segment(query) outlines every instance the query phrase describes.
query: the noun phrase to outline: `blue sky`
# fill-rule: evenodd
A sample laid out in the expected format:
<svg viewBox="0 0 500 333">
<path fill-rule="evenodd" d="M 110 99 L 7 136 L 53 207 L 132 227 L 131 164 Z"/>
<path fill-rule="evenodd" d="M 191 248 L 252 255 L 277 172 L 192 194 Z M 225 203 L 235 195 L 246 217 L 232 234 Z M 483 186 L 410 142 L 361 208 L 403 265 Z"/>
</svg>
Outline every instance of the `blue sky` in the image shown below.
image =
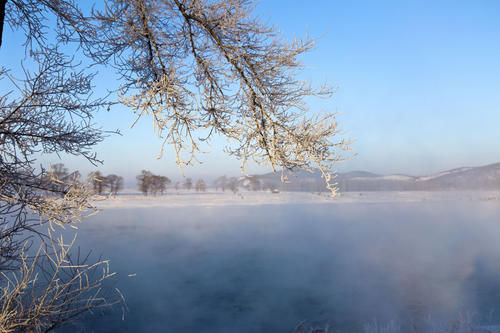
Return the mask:
<svg viewBox="0 0 500 333">
<path fill-rule="evenodd" d="M 356 154 L 348 161 L 338 165 L 338 171 L 362 169 L 383 174 L 398 173 L 421 175 L 459 166 L 472 166 L 500 162 L 500 46 L 500 1 L 268 1 L 262 0 L 257 7 L 257 13 L 265 22 L 278 25 L 286 38 L 301 37 L 307 34 L 318 39 L 316 46 L 302 61 L 308 68 L 300 77 L 320 83 L 326 79 L 338 89 L 331 100 L 311 101 L 312 110 L 340 111 L 338 119 L 344 130 L 344 136 L 355 141 L 352 146 Z M 128 129 L 135 117 L 123 107 L 97 115 L 96 120 L 105 129 L 120 129 L 124 135 L 111 137 L 97 147 L 98 155 L 106 161 L 101 170 L 131 177 L 146 168 L 173 178 L 179 178 L 172 151 L 168 149 L 162 160 L 155 160 L 160 148 L 160 141 L 155 137 L 150 120 L 144 117 L 134 129 Z M 200 155 L 202 165 L 186 169 L 185 174 L 196 178 L 222 174 L 235 175 L 239 173 L 239 162 L 225 156 L 222 150 L 224 140 L 214 140 L 211 153 Z M 6 50 L 7 45 L 16 43 L 15 37 L 6 35 L 0 54 L 3 63 L 17 63 L 20 55 Z M 86 171 L 91 169 L 83 159 L 64 159 L 68 166 Z M 267 168 L 251 167 L 249 172 L 267 172 Z"/>
<path fill-rule="evenodd" d="M 305 1 L 290 2 L 285 7 L 283 2 L 262 2 L 259 9 L 263 14 L 272 13 L 270 21 L 275 22 L 285 31 L 299 33 L 307 30 L 311 36 L 320 36 L 315 50 L 304 61 L 314 70 L 313 77 L 318 80 L 324 75 L 339 88 L 329 105 L 344 113 L 338 117 L 348 135 L 356 142 L 352 145 L 357 155 L 338 169 L 363 169 L 382 173 L 401 172 L 415 174 L 423 174 L 462 165 L 479 165 L 500 161 L 499 147 L 500 139 L 500 37 L 500 3 L 494 1 L 315 1 L 313 7 Z"/>
</svg>

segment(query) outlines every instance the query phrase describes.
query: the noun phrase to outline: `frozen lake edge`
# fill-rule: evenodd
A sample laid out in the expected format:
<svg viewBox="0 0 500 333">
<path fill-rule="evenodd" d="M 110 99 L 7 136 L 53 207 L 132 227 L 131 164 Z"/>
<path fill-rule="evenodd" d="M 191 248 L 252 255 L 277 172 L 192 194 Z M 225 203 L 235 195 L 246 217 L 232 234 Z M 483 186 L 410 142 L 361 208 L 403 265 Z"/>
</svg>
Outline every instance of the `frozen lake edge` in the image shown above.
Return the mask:
<svg viewBox="0 0 500 333">
<path fill-rule="evenodd" d="M 152 196 L 145 196 L 136 191 L 128 190 L 114 197 L 104 197 L 100 200 L 95 202 L 96 206 L 101 209 L 110 208 L 169 207 L 203 206 L 205 207 L 235 205 L 275 205 L 298 204 L 341 204 L 364 203 L 424 202 L 455 201 L 500 203 L 500 191 L 382 191 L 360 192 L 347 192 L 339 193 L 336 197 L 332 197 L 329 193 L 289 192 L 274 193 L 263 191 L 246 191 L 235 193 L 210 191 L 201 193 L 195 192 L 168 192 L 162 195 Z"/>
</svg>

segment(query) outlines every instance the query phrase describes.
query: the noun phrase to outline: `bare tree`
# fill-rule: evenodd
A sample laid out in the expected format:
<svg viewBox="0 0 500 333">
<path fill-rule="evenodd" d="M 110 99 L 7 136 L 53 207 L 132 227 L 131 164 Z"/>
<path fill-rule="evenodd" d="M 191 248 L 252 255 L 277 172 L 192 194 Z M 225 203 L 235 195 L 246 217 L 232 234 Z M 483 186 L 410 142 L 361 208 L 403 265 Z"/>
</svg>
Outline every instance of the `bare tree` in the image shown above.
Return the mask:
<svg viewBox="0 0 500 333">
<path fill-rule="evenodd" d="M 237 193 L 239 188 L 238 179 L 235 177 L 231 177 L 228 181 L 227 186 L 233 193 Z"/>
<path fill-rule="evenodd" d="M 264 24 L 252 16 L 253 2 L 249 0 L 104 0 L 103 10 L 81 11 L 76 0 L 0 0 L 0 44 L 2 48 L 25 47 L 26 58 L 17 67 L 6 68 L 0 64 L 0 78 L 3 90 L 0 96 L 0 273 L 0 331 L 48 331 L 88 309 L 105 304 L 104 300 L 87 292 L 99 290 L 102 280 L 109 276 L 106 270 L 96 279 L 85 280 L 96 267 L 72 260 L 65 244 L 59 244 L 53 233 L 57 226 L 71 225 L 93 211 L 94 192 L 86 182 L 59 179 L 58 170 L 41 170 L 35 167 L 36 157 L 42 154 L 67 154 L 82 157 L 92 164 L 100 163 L 93 149 L 107 134 L 92 121 L 95 113 L 118 103 L 128 107 L 140 117 L 151 115 L 158 135 L 174 148 L 180 167 L 195 162 L 201 142 L 208 142 L 216 135 L 222 135 L 230 141 L 227 151 L 241 160 L 243 169 L 249 160 L 268 164 L 275 170 L 320 169 L 329 189 L 336 192 L 330 173 L 333 163 L 342 159 L 341 152 L 349 147 L 345 141 L 337 138 L 339 131 L 334 115 L 310 116 L 305 101 L 309 96 L 328 97 L 332 91 L 324 87 L 316 88 L 297 78 L 302 66 L 298 58 L 314 46 L 313 40 L 286 42 L 278 34 L 277 29 Z M 113 94 L 98 95 L 93 89 L 94 71 L 103 67 L 115 68 L 120 85 L 116 100 Z M 26 239 L 35 234 L 46 246 L 27 256 Z M 18 30 L 24 38 L 18 45 L 2 44 L 3 36 Z M 43 282 L 34 278 L 32 267 L 49 272 L 56 266 Z M 139 181 L 141 191 L 147 194 L 150 188 L 145 178 Z M 102 193 L 105 186 L 94 183 L 95 192 Z M 237 191 L 237 180 L 231 179 L 228 186 Z"/>
<path fill-rule="evenodd" d="M 160 184 L 159 188 L 160 190 L 161 195 L 162 193 L 163 195 L 167 188 L 167 187 L 171 182 L 171 181 L 168 177 L 164 176 L 159 176 L 159 178 L 158 180 Z"/>
<path fill-rule="evenodd" d="M 188 190 L 188 191 L 192 189 L 193 184 L 192 183 L 192 179 L 190 178 L 186 178 L 186 179 L 183 186 L 184 186 L 185 189 Z"/>
<path fill-rule="evenodd" d="M 225 150 L 242 160 L 243 170 L 248 160 L 269 164 L 275 170 L 311 169 L 319 167 L 330 191 L 336 191 L 330 172 L 333 168 L 333 163 L 342 159 L 340 152 L 348 148 L 348 143 L 335 137 L 340 133 L 333 113 L 310 117 L 305 99 L 311 96 L 329 97 L 333 91 L 325 86 L 316 88 L 296 77 L 302 68 L 299 57 L 313 47 L 314 40 L 287 42 L 278 36 L 277 28 L 267 26 L 252 16 L 253 2 L 248 0 L 222 0 L 210 2 L 199 0 L 133 0 L 108 0 L 106 10 L 93 12 L 98 23 L 92 43 L 86 43 L 88 54 L 96 61 L 103 64 L 112 63 L 123 78 L 120 93 L 120 102 L 134 110 L 138 116 L 151 115 L 158 135 L 164 138 L 164 144 L 171 144 L 175 150 L 178 165 L 189 165 L 195 160 L 200 149 L 200 141 L 194 133 L 200 131 L 208 131 L 203 141 L 210 140 L 215 133 L 226 136 L 231 144 Z"/>
<path fill-rule="evenodd" d="M 149 194 L 151 190 L 151 186 L 152 178 L 153 174 L 149 171 L 146 170 L 142 170 L 140 176 L 139 174 L 136 178 L 138 182 L 138 185 L 139 189 L 144 195 L 148 195 L 148 192 Z"/>
<path fill-rule="evenodd" d="M 61 162 L 56 164 L 51 165 L 46 173 L 44 173 L 40 176 L 42 180 L 45 184 L 50 184 L 50 191 L 45 192 L 49 195 L 64 196 L 66 185 L 65 181 L 68 176 L 68 171 Z"/>
<path fill-rule="evenodd" d="M 106 177 L 102 175 L 100 171 L 96 171 L 89 174 L 89 178 L 91 179 L 92 183 L 92 187 L 95 194 L 101 195 L 104 193 L 107 186 L 107 179 Z"/>
<path fill-rule="evenodd" d="M 249 183 L 248 185 L 248 189 L 252 191 L 260 191 L 262 187 L 261 184 L 260 180 L 255 176 L 248 176 L 247 179 Z"/>
<path fill-rule="evenodd" d="M 111 195 L 116 195 L 119 191 L 123 189 L 123 177 L 115 175 L 116 174 L 112 174 L 105 177 L 105 183 L 106 185 L 109 189 Z"/>
<path fill-rule="evenodd" d="M 85 182 L 68 179 L 67 170 L 59 163 L 47 170 L 35 168 L 36 154 L 70 154 L 83 157 L 92 163 L 98 162 L 92 150 L 95 145 L 103 140 L 104 134 L 92 124 L 92 115 L 100 109 L 109 105 L 109 101 L 92 97 L 92 73 L 84 72 L 71 57 L 61 52 L 65 32 L 72 28 L 61 21 L 60 38 L 49 44 L 44 28 L 49 11 L 58 18 L 71 9 L 64 7 L 65 3 L 8 1 L 0 16 L 11 28 L 24 30 L 26 35 L 25 45 L 30 67 L 20 66 L 15 76 L 10 74 L 9 69 L 0 66 L 0 78 L 3 90 L 0 96 L 0 286 L 0 332 L 46 332 L 87 310 L 107 303 L 100 295 L 103 280 L 111 275 L 101 267 L 107 262 L 88 263 L 71 256 L 70 247 L 56 236 L 58 226 L 72 225 L 83 217 L 93 212 L 92 202 L 93 194 Z M 38 251 L 35 247 L 29 247 L 35 240 L 41 244 Z"/>
<path fill-rule="evenodd" d="M 62 163 L 56 163 L 58 164 L 51 165 L 50 170 L 51 175 L 55 178 L 61 181 L 64 181 L 68 176 L 69 175 L 68 170 Z"/>
<path fill-rule="evenodd" d="M 226 176 L 223 176 L 219 177 L 215 180 L 214 185 L 216 186 L 216 190 L 218 190 L 218 188 L 222 188 L 221 189 L 224 193 L 227 183 L 227 178 Z"/>
<path fill-rule="evenodd" d="M 138 181 L 139 190 L 145 195 L 151 194 L 155 195 L 159 193 L 162 194 L 166 191 L 167 185 L 171 183 L 171 181 L 168 177 L 156 175 L 146 170 L 142 170 L 141 175 L 136 177 Z"/>
<path fill-rule="evenodd" d="M 171 181 L 168 177 L 156 175 L 152 175 L 151 178 L 151 191 L 154 196 L 158 193 L 162 194 L 166 191 L 167 185 L 171 183 Z"/>
<path fill-rule="evenodd" d="M 81 181 L 81 173 L 77 170 L 74 171 L 68 174 L 67 178 L 70 183 L 77 183 Z"/>
<path fill-rule="evenodd" d="M 203 179 L 199 179 L 196 183 L 195 186 L 195 190 L 198 192 L 205 192 L 206 190 L 206 184 Z"/>
</svg>

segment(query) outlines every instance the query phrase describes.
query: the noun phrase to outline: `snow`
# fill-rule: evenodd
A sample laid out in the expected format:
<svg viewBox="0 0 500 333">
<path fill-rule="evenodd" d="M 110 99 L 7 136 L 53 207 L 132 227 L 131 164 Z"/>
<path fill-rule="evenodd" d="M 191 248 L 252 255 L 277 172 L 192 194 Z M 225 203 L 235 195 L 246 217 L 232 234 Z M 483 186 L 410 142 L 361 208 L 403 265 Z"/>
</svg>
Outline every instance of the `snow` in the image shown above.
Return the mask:
<svg viewBox="0 0 500 333">
<path fill-rule="evenodd" d="M 218 192 L 213 191 L 205 193 L 187 192 L 183 192 L 169 193 L 157 196 L 145 196 L 138 193 L 128 193 L 97 202 L 98 208 L 118 208 L 147 207 L 177 207 L 196 206 L 210 207 L 215 206 L 254 205 L 262 205 L 266 204 L 273 205 L 280 204 L 333 202 L 331 196 L 325 193 L 320 195 L 308 193 L 291 192 L 273 193 L 261 191 L 232 193 L 233 192 Z"/>
<path fill-rule="evenodd" d="M 464 168 L 459 168 L 442 172 L 440 173 L 428 176 L 419 177 L 418 176 L 417 181 L 425 181 L 435 179 L 444 176 L 456 173 L 467 171 L 471 169 L 473 169 L 469 167 L 462 167 Z"/>
<path fill-rule="evenodd" d="M 403 181 L 412 181 L 416 178 L 415 177 L 404 175 L 395 174 L 395 175 L 378 176 L 374 177 L 355 177 L 349 178 L 350 180 L 365 181 L 378 181 L 382 180 Z"/>
<path fill-rule="evenodd" d="M 500 191 L 383 191 L 349 192 L 339 193 L 336 197 L 332 197 L 329 193 L 289 192 L 272 193 L 267 191 L 245 191 L 234 193 L 229 191 L 223 192 L 210 191 L 201 193 L 193 192 L 174 192 L 156 196 L 145 196 L 135 191 L 128 191 L 113 197 L 108 197 L 95 203 L 98 208 L 129 208 L 152 207 L 199 207 L 238 206 L 308 204 L 337 204 L 360 203 L 384 203 L 407 202 L 440 201 L 487 201 L 496 202 L 500 201 Z"/>
<path fill-rule="evenodd" d="M 397 175 L 391 175 L 379 177 L 377 178 L 385 180 L 404 181 L 410 181 L 414 179 L 415 178 L 410 176 L 404 175 L 399 175 L 395 174 Z"/>
</svg>

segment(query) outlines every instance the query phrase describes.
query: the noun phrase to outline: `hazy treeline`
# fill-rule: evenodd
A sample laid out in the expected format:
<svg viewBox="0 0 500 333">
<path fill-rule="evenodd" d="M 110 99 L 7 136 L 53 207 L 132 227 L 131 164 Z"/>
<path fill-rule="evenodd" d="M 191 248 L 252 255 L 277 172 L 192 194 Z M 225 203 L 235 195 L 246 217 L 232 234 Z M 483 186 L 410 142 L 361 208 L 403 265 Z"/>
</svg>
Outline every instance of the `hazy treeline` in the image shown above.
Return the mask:
<svg viewBox="0 0 500 333">
<path fill-rule="evenodd" d="M 140 176 L 139 174 L 136 178 L 138 182 L 138 189 L 145 195 L 151 194 L 155 195 L 159 193 L 162 194 L 166 191 L 167 185 L 171 183 L 171 181 L 168 177 L 164 176 L 156 175 L 151 172 L 146 170 L 142 170 Z"/>
<path fill-rule="evenodd" d="M 197 181 L 195 185 L 195 190 L 198 192 L 205 192 L 206 190 L 206 183 L 201 179 Z"/>
<path fill-rule="evenodd" d="M 295 179 L 293 177 L 289 183 L 282 183 L 278 175 L 272 174 L 271 176 L 267 175 L 258 175 L 235 177 L 220 176 L 213 181 L 212 186 L 217 191 L 238 193 L 240 190 L 253 191 L 258 191 L 265 190 L 272 191 L 277 189 L 287 191 L 325 191 L 326 187 L 320 177 L 312 182 L 310 178 L 303 179 L 299 178 Z M 202 179 L 194 180 L 188 177 L 181 181 L 173 182 L 169 177 L 161 175 L 155 174 L 148 170 L 142 170 L 140 174 L 136 176 L 138 190 L 145 195 L 152 195 L 165 194 L 170 187 L 176 191 L 183 190 L 187 191 L 206 192 L 208 187 L 207 183 Z M 71 172 L 61 163 L 51 165 L 49 172 L 44 173 L 43 179 L 49 183 L 54 193 L 64 193 L 64 187 L 73 184 L 83 182 L 80 171 L 75 171 Z M 124 178 L 114 174 L 104 175 L 99 171 L 89 173 L 90 186 L 94 193 L 99 194 L 109 193 L 115 195 L 124 188 Z"/>
<path fill-rule="evenodd" d="M 112 174 L 106 176 L 102 175 L 100 171 L 96 171 L 91 173 L 90 172 L 90 176 L 92 181 L 92 188 L 96 194 L 102 194 L 108 192 L 111 194 L 116 195 L 119 191 L 123 189 L 123 177 Z"/>
<path fill-rule="evenodd" d="M 69 187 L 73 186 L 72 185 L 80 182 L 81 176 L 80 172 L 78 171 L 69 172 L 67 168 L 61 163 L 51 165 L 48 171 L 42 170 L 40 181 L 49 192 L 56 195 L 63 196 L 67 193 Z"/>
<path fill-rule="evenodd" d="M 234 177 L 228 178 L 226 176 L 222 176 L 217 178 L 214 182 L 215 187 L 218 192 L 219 189 L 224 192 L 227 189 L 235 193 L 237 192 L 239 187 L 238 180 L 238 179 Z"/>
<path fill-rule="evenodd" d="M 52 193 L 59 193 L 62 195 L 67 192 L 67 188 L 83 182 L 81 174 L 78 170 L 70 172 L 64 165 L 63 163 L 58 163 L 50 166 L 49 170 L 42 173 L 41 181 L 49 185 Z M 106 176 L 102 175 L 100 171 L 96 171 L 89 174 L 88 178 L 91 188 L 95 194 L 103 194 L 107 192 L 114 195 L 123 189 L 123 177 L 113 174 L 108 175 Z"/>
<path fill-rule="evenodd" d="M 138 190 L 145 195 L 152 195 L 165 194 L 170 186 L 177 191 L 181 190 L 201 192 L 206 192 L 208 187 L 207 183 L 202 178 L 195 181 L 191 178 L 186 178 L 182 181 L 173 182 L 169 177 L 155 174 L 148 170 L 142 170 L 140 174 L 136 176 Z M 212 183 L 215 190 L 225 192 L 226 190 L 236 193 L 241 189 L 249 191 L 254 191 L 282 189 L 283 185 L 279 180 L 262 178 L 261 176 L 228 177 L 224 175 L 217 178 Z M 50 182 L 52 188 L 54 192 L 64 193 L 64 186 L 77 183 L 83 182 L 80 171 L 74 171 L 70 172 L 62 163 L 51 165 L 49 172 L 45 172 L 43 178 L 46 182 Z M 93 171 L 89 175 L 90 186 L 94 193 L 99 194 L 109 193 L 115 195 L 124 188 L 124 178 L 115 174 L 104 175 L 99 171 Z"/>
<path fill-rule="evenodd" d="M 234 193 L 238 192 L 240 187 L 250 191 L 272 190 L 276 188 L 275 184 L 270 184 L 265 181 L 261 180 L 258 176 L 246 176 L 238 178 L 222 176 L 217 178 L 214 182 L 214 184 L 216 191 L 220 190 L 224 192 L 227 189 Z"/>
<path fill-rule="evenodd" d="M 156 175 L 151 172 L 147 170 L 142 170 L 140 175 L 137 176 L 138 186 L 139 191 L 146 195 L 153 194 L 151 195 L 163 194 L 167 191 L 168 187 L 172 182 L 170 178 L 166 177 L 167 176 Z M 192 178 L 186 178 L 184 182 L 177 182 L 173 185 L 176 191 L 180 190 L 181 188 L 189 191 L 193 189 L 198 192 L 206 192 L 207 186 L 204 180 L 200 179 L 194 184 Z"/>
</svg>

